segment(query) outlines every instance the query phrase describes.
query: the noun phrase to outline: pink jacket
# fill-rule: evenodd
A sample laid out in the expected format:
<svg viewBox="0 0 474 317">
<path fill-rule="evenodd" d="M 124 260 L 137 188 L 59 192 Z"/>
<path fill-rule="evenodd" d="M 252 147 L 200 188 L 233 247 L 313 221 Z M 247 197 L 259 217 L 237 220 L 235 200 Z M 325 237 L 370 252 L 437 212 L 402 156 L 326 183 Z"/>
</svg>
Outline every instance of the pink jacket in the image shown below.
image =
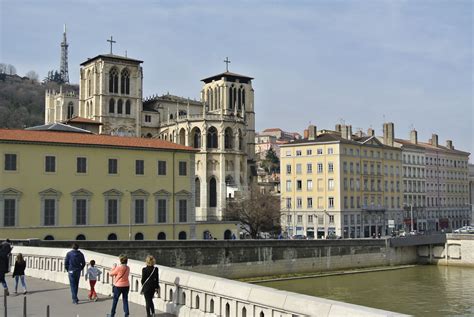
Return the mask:
<svg viewBox="0 0 474 317">
<path fill-rule="evenodd" d="M 125 287 L 129 286 L 129 275 L 130 269 L 127 265 L 123 264 L 117 266 L 111 270 L 110 275 L 115 277 L 113 285 L 117 287 Z"/>
</svg>

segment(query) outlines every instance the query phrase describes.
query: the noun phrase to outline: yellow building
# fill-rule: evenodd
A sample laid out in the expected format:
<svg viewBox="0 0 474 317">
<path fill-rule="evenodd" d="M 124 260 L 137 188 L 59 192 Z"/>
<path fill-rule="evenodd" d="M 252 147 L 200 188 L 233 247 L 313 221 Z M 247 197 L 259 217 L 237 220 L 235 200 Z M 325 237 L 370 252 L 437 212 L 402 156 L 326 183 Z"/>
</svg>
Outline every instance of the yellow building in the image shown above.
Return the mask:
<svg viewBox="0 0 474 317">
<path fill-rule="evenodd" d="M 312 238 L 321 238 L 331 236 L 341 236 L 347 238 L 369 237 L 375 235 L 385 235 L 402 226 L 401 150 L 395 147 L 382 144 L 374 135 L 372 130 L 368 135 L 353 135 L 351 126 L 337 125 L 335 131 L 323 130 L 318 132 L 315 126 L 310 126 L 304 139 L 281 145 L 280 159 L 281 169 L 281 192 L 282 228 L 289 236 L 300 235 Z M 393 143 L 393 129 L 383 132 L 389 140 Z"/>
<path fill-rule="evenodd" d="M 232 233 L 237 234 L 235 223 L 195 223 L 194 174 L 195 149 L 157 139 L 120 137 L 82 133 L 0 129 L 0 216 L 1 238 L 31 238 L 69 240 L 129 240 L 148 240 L 201 239 L 210 233 L 219 239 L 230 238 Z"/>
</svg>

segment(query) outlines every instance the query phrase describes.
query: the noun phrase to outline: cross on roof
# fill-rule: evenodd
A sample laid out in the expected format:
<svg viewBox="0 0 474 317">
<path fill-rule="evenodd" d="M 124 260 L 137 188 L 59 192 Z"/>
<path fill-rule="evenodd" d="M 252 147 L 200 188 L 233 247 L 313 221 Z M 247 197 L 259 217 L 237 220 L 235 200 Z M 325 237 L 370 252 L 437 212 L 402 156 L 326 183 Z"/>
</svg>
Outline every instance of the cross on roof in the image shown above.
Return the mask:
<svg viewBox="0 0 474 317">
<path fill-rule="evenodd" d="M 228 59 L 228 57 L 226 57 L 226 59 L 224 61 L 226 64 L 226 72 L 228 72 L 228 64 L 232 62 Z"/>
<path fill-rule="evenodd" d="M 114 41 L 112 36 L 109 38 L 111 39 L 106 41 L 109 42 L 110 42 L 110 52 L 111 56 L 113 54 L 112 51 L 112 47 L 113 43 L 116 43 L 116 41 Z"/>
</svg>

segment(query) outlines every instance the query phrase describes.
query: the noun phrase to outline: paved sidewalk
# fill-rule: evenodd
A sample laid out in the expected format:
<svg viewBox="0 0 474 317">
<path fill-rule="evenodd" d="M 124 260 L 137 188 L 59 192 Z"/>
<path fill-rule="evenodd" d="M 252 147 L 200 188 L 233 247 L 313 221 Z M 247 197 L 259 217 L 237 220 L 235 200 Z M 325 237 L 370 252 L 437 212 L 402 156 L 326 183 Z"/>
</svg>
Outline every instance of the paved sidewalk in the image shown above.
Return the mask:
<svg viewBox="0 0 474 317">
<path fill-rule="evenodd" d="M 102 297 L 96 302 L 87 300 L 87 291 L 80 288 L 78 296 L 80 301 L 78 305 L 72 304 L 70 289 L 68 285 L 42 280 L 30 277 L 26 277 L 26 281 L 28 289 L 27 295 L 13 293 L 14 287 L 14 281 L 9 275 L 6 280 L 9 286 L 10 294 L 7 298 L 8 317 L 23 317 L 23 303 L 25 296 L 27 299 L 27 317 L 40 316 L 45 317 L 47 304 L 50 306 L 50 317 L 105 317 L 110 312 L 112 304 L 112 297 Z M 130 316 L 146 316 L 145 307 L 134 303 L 129 303 Z M 0 287 L 0 316 L 4 316 L 4 298 L 3 289 Z M 120 317 L 124 316 L 122 302 L 121 298 L 118 304 L 116 317 Z M 170 317 L 174 315 L 157 312 L 157 316 L 164 317 Z"/>
</svg>

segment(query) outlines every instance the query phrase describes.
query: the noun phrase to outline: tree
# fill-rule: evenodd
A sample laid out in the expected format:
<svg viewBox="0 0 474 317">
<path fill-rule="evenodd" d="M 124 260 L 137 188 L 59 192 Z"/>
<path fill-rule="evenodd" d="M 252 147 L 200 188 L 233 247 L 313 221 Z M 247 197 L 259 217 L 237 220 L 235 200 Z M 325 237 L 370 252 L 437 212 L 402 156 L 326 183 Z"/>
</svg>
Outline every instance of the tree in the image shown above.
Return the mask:
<svg viewBox="0 0 474 317">
<path fill-rule="evenodd" d="M 272 147 L 270 147 L 265 156 L 265 161 L 264 159 L 263 165 L 265 166 L 269 173 L 275 172 L 279 172 L 280 162 L 279 158 L 276 153 Z"/>
<path fill-rule="evenodd" d="M 35 82 L 37 82 L 39 79 L 39 74 L 32 70 L 28 72 L 27 72 L 25 76 L 29 78 L 31 80 Z"/>
<path fill-rule="evenodd" d="M 238 220 L 242 223 L 245 231 L 247 231 L 252 238 L 258 238 L 260 232 L 276 232 L 280 231 L 280 202 L 278 197 L 266 192 L 262 192 L 258 187 L 253 186 L 247 194 L 241 198 L 236 198 L 235 200 L 228 202 L 225 212 L 228 217 Z"/>
<path fill-rule="evenodd" d="M 10 64 L 0 63 L 0 73 L 6 74 L 9 75 L 15 75 L 16 73 L 16 68 L 12 65 Z"/>
<path fill-rule="evenodd" d="M 45 83 L 54 82 L 59 84 L 63 84 L 64 82 L 64 81 L 60 73 L 56 70 L 50 70 L 52 71 L 48 71 L 48 75 L 47 76 L 43 81 Z"/>
</svg>

